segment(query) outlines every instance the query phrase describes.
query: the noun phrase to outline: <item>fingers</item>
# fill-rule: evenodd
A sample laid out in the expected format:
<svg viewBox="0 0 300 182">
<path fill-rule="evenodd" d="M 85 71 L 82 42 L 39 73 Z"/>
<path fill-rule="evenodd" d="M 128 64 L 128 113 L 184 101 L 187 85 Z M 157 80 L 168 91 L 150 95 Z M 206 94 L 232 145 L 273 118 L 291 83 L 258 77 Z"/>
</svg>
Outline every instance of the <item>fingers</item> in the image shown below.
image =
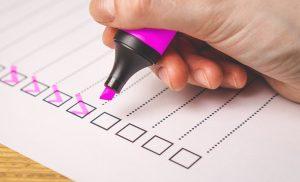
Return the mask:
<svg viewBox="0 0 300 182">
<path fill-rule="evenodd" d="M 229 88 L 233 88 L 238 89 L 242 88 L 246 85 L 247 81 L 247 74 L 245 69 L 239 64 L 233 62 L 233 59 L 214 49 L 209 49 L 209 50 L 201 52 L 201 56 L 202 55 L 215 61 L 221 68 L 223 72 L 223 79 L 221 85 L 222 87 Z"/>
<path fill-rule="evenodd" d="M 171 29 L 179 31 L 189 35 L 195 38 L 208 41 L 209 34 L 215 32 L 226 18 L 226 11 L 231 10 L 222 6 L 218 6 L 222 1 L 203 0 L 199 1 L 191 0 L 132 0 L 128 1 L 124 0 L 92 0 L 90 7 L 91 13 L 95 20 L 109 27 L 115 27 L 106 29 L 103 36 L 103 43 L 114 49 L 114 43 L 113 38 L 116 32 L 116 28 L 126 29 L 149 28 L 158 28 Z M 154 67 L 158 75 L 171 89 L 178 90 L 183 88 L 187 82 L 210 89 L 215 89 L 221 86 L 229 88 L 241 88 L 246 84 L 247 76 L 245 70 L 239 65 L 229 61 L 229 57 L 214 53 L 213 56 L 200 53 L 195 47 L 189 43 L 180 43 L 178 53 L 173 49 L 169 50 L 160 62 Z M 196 43 L 196 47 L 201 48 L 205 48 L 208 46 L 204 41 L 192 41 Z M 217 7 L 223 7 L 221 12 Z M 225 13 L 222 17 L 220 13 Z M 212 51 L 206 51 L 209 53 Z"/>
<path fill-rule="evenodd" d="M 221 11 L 218 7 L 220 7 L 220 3 L 225 4 L 221 1 L 203 0 L 200 1 L 192 0 L 122 0 L 91 0 L 90 9 L 91 14 L 96 21 L 107 26 L 124 29 L 153 28 L 170 29 L 182 32 L 198 38 L 202 38 L 199 34 L 205 35 L 220 26 L 224 20 L 220 14 L 227 15 L 230 8 L 223 7 Z"/>
<path fill-rule="evenodd" d="M 221 55 L 219 55 L 217 54 L 219 58 L 217 61 L 219 65 L 221 65 L 223 72 L 223 80 L 221 86 L 227 88 L 231 88 L 238 89 L 242 88 L 246 85 L 247 81 L 247 73 L 245 69 L 242 66 L 232 62 L 228 57 Z"/>
<path fill-rule="evenodd" d="M 109 47 L 113 49 L 114 47 L 114 37 L 117 31 L 117 29 L 109 27 L 106 27 L 103 34 L 102 39 L 104 44 Z"/>
<path fill-rule="evenodd" d="M 163 57 L 157 64 L 152 67 L 152 69 L 156 74 L 167 86 L 173 90 L 178 91 L 184 88 L 187 82 L 188 76 L 188 69 L 186 64 L 181 57 L 174 49 L 170 48 Z"/>
<path fill-rule="evenodd" d="M 185 86 L 187 81 L 192 84 L 195 85 L 210 89 L 215 89 L 219 87 L 232 88 L 238 89 L 244 87 L 247 81 L 247 75 L 244 68 L 236 63 L 232 62 L 230 58 L 215 50 L 210 47 L 203 41 L 188 40 L 189 38 L 183 36 L 179 36 L 179 40 L 175 41 L 175 45 L 166 54 L 157 65 L 153 66 L 153 70 L 164 83 L 174 90 L 181 90 Z M 113 38 L 117 30 L 118 29 L 107 27 L 104 32 L 103 39 L 104 44 L 114 49 L 114 42 Z M 179 49 L 177 51 L 173 48 Z"/>
<path fill-rule="evenodd" d="M 132 29 L 145 27 L 146 24 L 148 28 L 152 26 L 160 26 L 156 24 L 162 25 L 164 20 L 166 22 L 164 18 L 173 19 L 176 17 L 170 15 L 171 12 L 165 11 L 171 9 L 175 10 L 182 6 L 178 6 L 180 2 L 175 1 L 172 3 L 168 0 L 154 0 L 156 1 L 148 0 L 132 0 L 128 1 L 124 0 L 92 0 L 90 6 L 90 10 L 91 14 L 96 21 L 105 25 L 106 25 L 118 28 Z"/>
<path fill-rule="evenodd" d="M 244 68 L 240 65 L 231 61 L 233 59 L 209 47 L 204 45 L 203 42 L 197 43 L 202 51 L 197 50 L 192 43 L 185 38 L 180 38 L 178 42 L 180 53 L 182 54 L 185 61 L 188 65 L 190 73 L 189 82 L 196 85 L 211 89 L 215 89 L 219 87 L 232 88 L 238 89 L 244 87 L 247 81 L 247 74 Z"/>
<path fill-rule="evenodd" d="M 189 78 L 189 82 L 195 85 L 211 89 L 215 89 L 219 87 L 221 85 L 223 78 L 223 73 L 221 67 L 214 61 L 198 54 L 196 50 L 191 43 L 190 43 L 186 40 L 182 38 L 178 41 L 178 42 L 180 54 L 182 55 L 189 68 L 189 72 L 190 74 Z"/>
<path fill-rule="evenodd" d="M 114 0 L 103 1 L 99 0 L 91 0 L 90 5 L 90 12 L 95 21 L 96 21 L 100 23 L 105 24 L 114 21 L 114 12 L 115 14 L 114 5 Z"/>
</svg>

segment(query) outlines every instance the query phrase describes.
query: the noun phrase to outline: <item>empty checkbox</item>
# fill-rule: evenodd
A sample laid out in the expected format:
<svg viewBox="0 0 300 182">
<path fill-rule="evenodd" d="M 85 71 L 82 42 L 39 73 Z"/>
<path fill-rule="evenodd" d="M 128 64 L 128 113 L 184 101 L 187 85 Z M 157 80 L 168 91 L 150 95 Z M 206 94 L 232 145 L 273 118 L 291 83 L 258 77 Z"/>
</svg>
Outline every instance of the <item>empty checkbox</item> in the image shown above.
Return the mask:
<svg viewBox="0 0 300 182">
<path fill-rule="evenodd" d="M 103 129 L 108 130 L 118 123 L 121 119 L 108 113 L 104 112 L 92 121 L 90 122 L 93 124 Z"/>
<path fill-rule="evenodd" d="M 140 138 L 140 137 L 146 133 L 146 131 L 145 130 L 138 127 L 132 124 L 129 124 L 127 125 L 115 134 L 117 135 L 124 139 L 125 139 L 133 143 L 134 142 Z"/>
<path fill-rule="evenodd" d="M 158 155 L 160 155 L 170 148 L 173 144 L 174 143 L 169 142 L 169 141 L 158 136 L 155 136 L 153 137 L 148 141 L 144 144 L 143 143 L 142 147 Z"/>
<path fill-rule="evenodd" d="M 201 159 L 201 156 L 190 151 L 186 149 L 183 148 L 181 149 L 169 159 L 171 161 L 187 169 L 188 169 L 194 165 L 197 161 Z"/>
</svg>

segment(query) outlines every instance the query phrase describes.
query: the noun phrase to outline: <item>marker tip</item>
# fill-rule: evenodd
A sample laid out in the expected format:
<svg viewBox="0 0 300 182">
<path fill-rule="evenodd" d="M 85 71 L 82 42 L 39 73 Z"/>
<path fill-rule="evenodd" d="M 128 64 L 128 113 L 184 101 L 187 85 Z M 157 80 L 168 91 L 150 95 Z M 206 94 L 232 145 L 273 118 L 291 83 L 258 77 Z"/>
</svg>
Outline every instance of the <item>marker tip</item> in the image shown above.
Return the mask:
<svg viewBox="0 0 300 182">
<path fill-rule="evenodd" d="M 102 93 L 100 97 L 100 99 L 109 101 L 112 100 L 115 95 L 115 91 L 109 87 L 106 87 Z"/>
</svg>

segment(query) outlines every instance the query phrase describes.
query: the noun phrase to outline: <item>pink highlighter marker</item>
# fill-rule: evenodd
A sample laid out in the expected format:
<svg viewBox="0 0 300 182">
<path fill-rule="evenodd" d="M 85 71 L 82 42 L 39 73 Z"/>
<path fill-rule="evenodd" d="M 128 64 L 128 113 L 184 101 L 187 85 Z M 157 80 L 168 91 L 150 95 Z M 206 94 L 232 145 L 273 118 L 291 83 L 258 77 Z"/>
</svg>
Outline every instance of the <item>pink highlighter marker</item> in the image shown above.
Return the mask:
<svg viewBox="0 0 300 182">
<path fill-rule="evenodd" d="M 115 62 L 112 70 L 108 78 L 105 83 L 105 89 L 99 99 L 108 100 L 112 100 L 115 94 L 120 92 L 126 83 L 132 75 L 144 68 L 156 64 L 157 62 L 162 56 L 177 33 L 175 31 L 154 29 L 140 29 L 138 30 L 119 30 L 114 38 L 115 44 Z"/>
</svg>

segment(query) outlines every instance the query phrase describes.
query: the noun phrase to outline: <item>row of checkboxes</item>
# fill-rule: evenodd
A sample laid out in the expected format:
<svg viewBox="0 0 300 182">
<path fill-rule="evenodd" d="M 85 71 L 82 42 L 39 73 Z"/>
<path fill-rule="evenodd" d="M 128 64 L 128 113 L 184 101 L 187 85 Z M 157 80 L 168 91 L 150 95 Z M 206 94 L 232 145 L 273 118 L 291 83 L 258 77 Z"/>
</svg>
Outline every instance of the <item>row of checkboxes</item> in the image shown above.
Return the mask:
<svg viewBox="0 0 300 182">
<path fill-rule="evenodd" d="M 187 169 L 193 166 L 197 161 L 201 159 L 201 156 L 190 151 L 184 148 L 182 148 L 174 154 L 169 160 Z M 143 148 L 157 155 L 161 155 L 169 149 L 173 144 L 173 143 L 165 139 L 155 135 L 141 146 Z M 128 124 L 118 131 L 116 135 L 130 142 L 134 143 L 145 134 L 147 133 L 147 131 L 139 127 L 132 124 Z M 97 126 L 105 130 L 109 130 L 116 125 L 121 121 L 121 119 L 106 112 L 104 112 L 91 121 L 92 124 Z M 72 99 L 72 96 L 60 91 L 56 88 L 54 90 L 55 91 L 42 100 L 56 107 L 60 107 Z M 38 81 L 33 77 L 31 82 L 23 87 L 21 91 L 35 97 L 39 96 L 41 94 L 51 87 L 45 84 Z M 95 107 L 90 105 L 86 103 L 81 100 L 77 100 L 79 101 L 66 111 L 80 118 L 84 118 L 96 109 Z M 16 71 L 12 71 L 8 73 L 0 78 L 0 81 L 10 86 L 15 86 L 25 80 L 27 77 L 23 74 Z M 6 68 L 0 65 L 0 72 Z"/>
<path fill-rule="evenodd" d="M 184 148 L 182 148 L 177 152 L 173 155 L 173 156 L 169 158 L 169 160 L 187 169 L 188 169 L 194 165 L 197 161 L 201 159 L 201 156 L 190 151 Z M 169 149 L 173 144 L 173 143 L 167 140 L 156 135 L 150 139 L 142 145 L 142 149 L 143 148 L 157 155 L 161 155 Z M 116 134 L 118 136 L 128 141 L 133 143 L 135 142 L 144 135 L 147 131 L 139 127 L 132 124 L 127 124 L 126 126 L 119 130 Z M 105 130 L 108 130 L 115 126 L 117 123 L 121 121 L 121 119 L 106 112 L 104 112 L 98 116 L 93 120 L 92 119 L 91 123 Z"/>
<path fill-rule="evenodd" d="M 81 100 L 78 100 L 78 102 L 69 108 L 67 111 L 68 112 L 80 118 L 84 118 L 96 109 L 95 107 L 90 105 L 86 103 Z M 39 96 L 41 94 L 51 87 L 45 84 L 38 81 L 33 77 L 31 82 L 23 87 L 21 91 L 35 97 Z M 56 89 L 53 92 L 44 99 L 42 100 L 48 103 L 57 107 L 60 107 L 73 98 L 69 95 Z M 28 78 L 24 74 L 20 73 L 15 70 L 11 70 L 11 71 L 0 78 L 0 81 L 12 87 L 16 86 L 17 85 L 27 79 Z M 4 70 L 4 66 L 0 66 L 0 71 Z"/>
</svg>

